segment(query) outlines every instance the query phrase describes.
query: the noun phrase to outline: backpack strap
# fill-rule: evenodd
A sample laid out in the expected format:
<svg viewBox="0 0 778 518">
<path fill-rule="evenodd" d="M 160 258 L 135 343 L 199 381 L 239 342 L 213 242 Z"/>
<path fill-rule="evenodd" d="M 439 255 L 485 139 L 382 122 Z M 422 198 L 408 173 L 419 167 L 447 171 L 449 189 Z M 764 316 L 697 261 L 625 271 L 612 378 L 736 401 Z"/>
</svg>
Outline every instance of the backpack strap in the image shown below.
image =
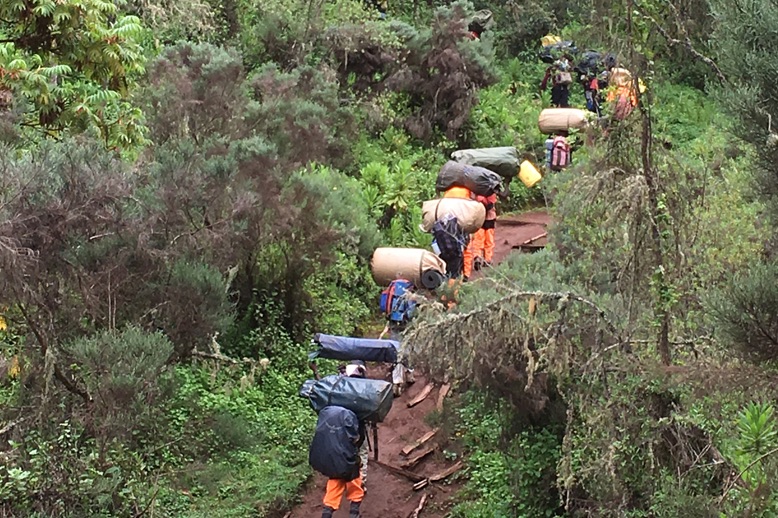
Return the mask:
<svg viewBox="0 0 778 518">
<path fill-rule="evenodd" d="M 395 287 L 396 286 L 395 281 L 391 281 L 387 294 L 386 313 L 387 315 L 391 315 L 393 306 Z"/>
<path fill-rule="evenodd" d="M 439 206 L 442 201 L 442 199 L 439 199 L 437 203 L 435 208 L 434 219 L 435 223 L 438 219 L 438 212 Z M 433 224 L 434 226 L 434 223 Z"/>
</svg>

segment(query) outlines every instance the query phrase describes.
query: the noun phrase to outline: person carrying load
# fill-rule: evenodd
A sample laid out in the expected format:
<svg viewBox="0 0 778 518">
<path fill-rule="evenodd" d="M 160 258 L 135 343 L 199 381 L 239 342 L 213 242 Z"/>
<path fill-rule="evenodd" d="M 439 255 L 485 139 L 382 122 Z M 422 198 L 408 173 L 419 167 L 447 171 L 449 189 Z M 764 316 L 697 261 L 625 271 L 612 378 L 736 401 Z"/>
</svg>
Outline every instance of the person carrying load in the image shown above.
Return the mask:
<svg viewBox="0 0 778 518">
<path fill-rule="evenodd" d="M 451 280 L 463 276 L 463 281 L 467 281 L 472 269 L 474 255 L 468 244 L 473 239 L 473 235 L 464 234 L 456 221 L 453 217 L 454 223 L 447 222 L 440 225 L 436 222 L 438 229 L 438 235 L 436 235 L 434 226 L 433 231 L 434 240 L 441 251 L 438 255 L 447 263 L 447 275 Z M 458 198 L 475 200 L 476 196 L 468 188 L 455 186 L 445 191 L 443 198 Z M 440 243 L 446 243 L 446 250 L 444 253 Z M 461 253 L 456 251 L 458 247 L 462 247 Z M 454 230 L 455 226 L 460 230 Z M 449 268 L 449 260 L 452 264 Z M 441 238 L 437 239 L 439 234 Z"/>
<path fill-rule="evenodd" d="M 328 477 L 323 504 L 322 518 L 332 518 L 334 512 L 339 509 L 341 500 L 345 494 L 350 503 L 349 518 L 360 518 L 360 507 L 365 495 L 364 487 L 360 472 L 361 462 L 359 451 L 366 440 L 366 430 L 363 423 L 359 422 L 353 411 L 337 406 L 327 406 L 320 411 L 316 429 L 309 453 L 309 462 L 313 468 Z"/>
<path fill-rule="evenodd" d="M 415 383 L 413 369 L 409 366 L 410 361 L 407 354 L 403 351 L 402 334 L 416 313 L 417 304 L 415 292 L 416 288 L 411 282 L 405 279 L 395 279 L 381 294 L 379 306 L 381 310 L 386 316 L 387 322 L 378 339 L 382 339 L 388 334 L 389 339 L 400 343 L 400 358 L 393 368 L 392 377 L 395 395 L 400 396 L 403 386 Z"/>
<path fill-rule="evenodd" d="M 476 234 L 474 240 L 476 243 L 474 251 L 474 262 L 473 269 L 480 270 L 483 265 L 491 267 L 492 263 L 495 245 L 495 234 L 497 214 L 496 210 L 497 194 L 494 193 L 488 196 L 479 196 L 475 199 L 483 204 L 486 210 L 486 216 L 483 226 Z"/>
</svg>

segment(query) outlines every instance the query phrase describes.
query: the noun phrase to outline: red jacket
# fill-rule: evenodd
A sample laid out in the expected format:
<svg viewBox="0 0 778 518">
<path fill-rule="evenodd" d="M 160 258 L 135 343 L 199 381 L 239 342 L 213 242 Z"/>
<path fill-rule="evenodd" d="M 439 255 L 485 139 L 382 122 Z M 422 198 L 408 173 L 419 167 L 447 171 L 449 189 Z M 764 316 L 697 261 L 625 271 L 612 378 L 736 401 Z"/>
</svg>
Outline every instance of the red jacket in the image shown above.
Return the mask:
<svg viewBox="0 0 778 518">
<path fill-rule="evenodd" d="M 485 206 L 486 212 L 486 216 L 485 221 L 491 221 L 497 219 L 496 206 L 497 198 L 497 194 L 495 193 L 489 196 L 483 196 L 477 195 L 476 200 L 480 202 Z"/>
</svg>

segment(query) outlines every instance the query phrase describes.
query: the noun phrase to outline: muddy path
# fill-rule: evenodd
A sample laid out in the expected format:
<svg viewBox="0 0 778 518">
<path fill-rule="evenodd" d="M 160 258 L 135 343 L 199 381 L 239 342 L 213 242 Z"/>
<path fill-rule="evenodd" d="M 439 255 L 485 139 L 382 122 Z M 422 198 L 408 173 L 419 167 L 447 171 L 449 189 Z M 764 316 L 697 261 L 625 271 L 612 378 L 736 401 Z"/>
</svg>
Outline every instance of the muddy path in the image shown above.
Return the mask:
<svg viewBox="0 0 778 518">
<path fill-rule="evenodd" d="M 419 517 L 424 518 L 442 518 L 446 516 L 459 487 L 457 483 L 437 483 L 418 491 L 413 489 L 413 483 L 405 478 L 391 473 L 374 463 L 368 462 L 367 493 L 361 507 L 361 518 L 406 518 L 412 515 L 424 493 L 427 499 Z M 399 398 L 395 398 L 392 408 L 384 422 L 379 425 L 379 461 L 398 467 L 407 458 L 401 454 L 402 449 L 418 440 L 433 429 L 428 420 L 437 410 L 441 387 L 436 386 L 423 401 L 409 408 L 407 404 L 424 390 L 428 380 L 417 373 L 416 380 Z M 496 225 L 494 263 L 502 262 L 510 253 L 529 252 L 548 243 L 546 237 L 538 237 L 544 234 L 551 219 L 545 211 L 534 211 L 520 214 L 500 217 Z M 288 514 L 286 518 L 320 518 L 322 510 L 322 503 L 327 479 L 316 473 L 306 487 L 301 503 Z M 426 477 L 440 473 L 453 465 L 453 461 L 447 461 L 439 448 L 410 470 Z M 370 377 L 390 380 L 387 369 L 379 366 L 371 369 Z M 334 516 L 340 518 L 348 518 L 348 504 L 345 498 Z M 439 438 L 435 437 L 426 444 L 434 445 Z M 411 456 L 420 451 L 423 447 L 414 451 Z"/>
</svg>

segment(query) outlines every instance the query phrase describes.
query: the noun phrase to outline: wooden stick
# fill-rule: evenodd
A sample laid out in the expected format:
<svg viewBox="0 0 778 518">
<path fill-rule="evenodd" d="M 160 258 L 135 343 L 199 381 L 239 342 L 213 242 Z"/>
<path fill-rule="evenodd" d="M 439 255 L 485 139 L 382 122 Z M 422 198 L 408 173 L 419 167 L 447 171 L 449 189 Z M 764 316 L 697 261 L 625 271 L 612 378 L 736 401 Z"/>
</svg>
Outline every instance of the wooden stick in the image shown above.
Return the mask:
<svg viewBox="0 0 778 518">
<path fill-rule="evenodd" d="M 412 451 L 421 446 L 430 440 L 439 430 L 439 428 L 435 428 L 425 434 L 419 439 L 413 443 L 406 446 L 401 450 L 401 455 L 408 456 Z"/>
<path fill-rule="evenodd" d="M 445 383 L 447 384 L 442 385 L 439 392 L 437 402 L 437 410 L 442 413 L 444 400 L 449 392 L 451 387 L 450 383 Z"/>
<path fill-rule="evenodd" d="M 418 518 L 420 513 L 424 506 L 427 499 L 427 493 L 424 493 L 422 496 L 420 501 L 418 505 L 414 511 L 409 515 L 409 518 Z"/>
<path fill-rule="evenodd" d="M 372 423 L 373 433 L 373 438 L 374 456 L 374 460 L 377 461 L 378 459 L 379 452 L 378 441 L 378 432 L 377 428 L 378 428 L 376 423 Z"/>
<path fill-rule="evenodd" d="M 375 461 L 372 463 L 380 466 L 390 472 L 396 475 L 401 476 L 415 483 L 426 479 L 426 477 L 388 464 L 380 461 Z"/>
<path fill-rule="evenodd" d="M 429 479 L 425 479 L 413 485 L 414 492 L 415 491 L 417 491 L 426 487 L 430 484 Z"/>
<path fill-rule="evenodd" d="M 408 408 L 412 407 L 423 401 L 431 392 L 434 386 L 432 382 L 424 387 L 420 393 L 411 401 L 406 404 Z"/>
<path fill-rule="evenodd" d="M 401 467 L 405 469 L 410 469 L 417 465 L 420 461 L 437 449 L 437 445 L 426 448 L 413 457 L 401 463 Z"/>
<path fill-rule="evenodd" d="M 526 240 L 517 246 L 523 246 L 535 241 L 544 237 L 547 237 L 548 233 L 544 231 L 544 233 L 538 235 L 527 240 Z"/>
<path fill-rule="evenodd" d="M 430 482 L 436 482 L 444 479 L 456 472 L 460 470 L 464 467 L 463 463 L 460 461 L 454 465 L 439 473 L 430 477 L 429 478 Z"/>
</svg>

